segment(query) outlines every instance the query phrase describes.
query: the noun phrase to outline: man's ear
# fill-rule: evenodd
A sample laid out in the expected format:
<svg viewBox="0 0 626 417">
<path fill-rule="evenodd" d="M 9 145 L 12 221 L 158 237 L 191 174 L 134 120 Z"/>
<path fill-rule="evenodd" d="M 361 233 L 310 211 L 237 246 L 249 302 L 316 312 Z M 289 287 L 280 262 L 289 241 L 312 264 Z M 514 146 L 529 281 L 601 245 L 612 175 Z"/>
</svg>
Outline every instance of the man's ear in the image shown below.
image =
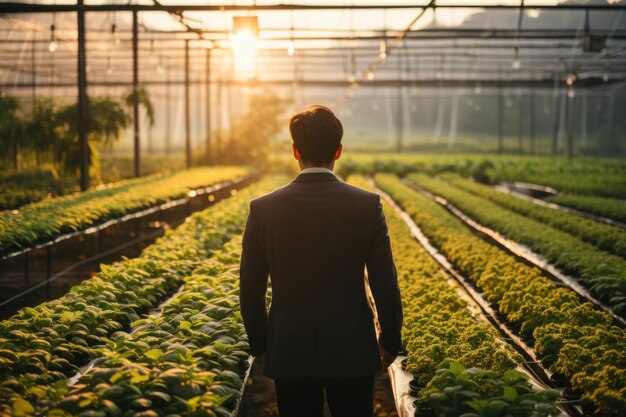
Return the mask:
<svg viewBox="0 0 626 417">
<path fill-rule="evenodd" d="M 296 160 L 300 161 L 301 159 L 300 153 L 299 152 L 297 148 L 295 143 L 292 143 L 293 155 Z"/>
<path fill-rule="evenodd" d="M 342 151 L 342 144 L 339 144 L 339 145 L 336 151 L 334 156 L 334 160 L 338 160 L 340 158 Z"/>
</svg>

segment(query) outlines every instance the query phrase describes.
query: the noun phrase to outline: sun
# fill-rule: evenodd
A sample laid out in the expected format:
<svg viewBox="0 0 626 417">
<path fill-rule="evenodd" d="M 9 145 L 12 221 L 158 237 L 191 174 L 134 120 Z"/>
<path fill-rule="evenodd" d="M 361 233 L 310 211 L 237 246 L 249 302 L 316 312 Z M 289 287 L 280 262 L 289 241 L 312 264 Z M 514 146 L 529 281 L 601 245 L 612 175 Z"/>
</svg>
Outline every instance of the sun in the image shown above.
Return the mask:
<svg viewBox="0 0 626 417">
<path fill-rule="evenodd" d="M 234 58 L 235 66 L 236 71 L 243 74 L 251 74 L 254 72 L 255 62 L 258 46 L 258 41 L 255 35 L 249 29 L 242 29 L 234 33 L 231 45 Z"/>
</svg>

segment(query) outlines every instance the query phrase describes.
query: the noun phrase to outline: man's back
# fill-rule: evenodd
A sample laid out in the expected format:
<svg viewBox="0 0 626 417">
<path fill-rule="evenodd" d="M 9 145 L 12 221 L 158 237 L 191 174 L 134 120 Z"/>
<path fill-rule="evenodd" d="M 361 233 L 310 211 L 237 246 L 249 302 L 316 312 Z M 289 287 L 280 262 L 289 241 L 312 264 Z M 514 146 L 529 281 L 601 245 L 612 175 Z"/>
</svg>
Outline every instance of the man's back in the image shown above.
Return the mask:
<svg viewBox="0 0 626 417">
<path fill-rule="evenodd" d="M 294 115 L 290 122 L 294 156 L 303 171 L 293 182 L 267 195 L 252 201 L 244 233 L 240 275 L 240 295 L 241 311 L 253 356 L 265 359 L 265 373 L 275 379 L 277 401 L 281 417 L 322 417 L 325 395 L 333 417 L 373 416 L 373 385 L 375 372 L 393 361 L 401 347 L 402 310 L 397 278 L 384 216 L 379 196 L 343 183 L 331 172 L 335 162 L 341 155 L 343 126 L 329 108 L 317 105 Z M 376 306 L 381 332 L 377 340 L 372 311 L 367 300 L 364 271 L 367 266 L 369 284 Z M 266 309 L 266 290 L 271 275 L 272 299 L 269 315 Z"/>
<path fill-rule="evenodd" d="M 354 377 L 373 373 L 381 369 L 372 311 L 367 300 L 364 278 L 365 263 L 373 255 L 389 257 L 381 267 L 389 270 L 376 272 L 395 279 L 391 253 L 383 246 L 383 254 L 375 253 L 380 235 L 385 221 L 381 217 L 379 196 L 340 181 L 331 173 L 310 173 L 299 175 L 291 184 L 251 202 L 251 224 L 247 227 L 244 244 L 254 251 L 261 251 L 271 280 L 272 300 L 267 328 L 265 373 L 274 378 L 282 378 L 316 376 L 331 377 Z M 246 309 L 248 292 L 245 279 L 251 268 L 258 268 L 246 258 L 242 264 L 242 305 L 244 317 L 248 316 Z M 397 287 L 383 287 L 381 297 L 397 297 Z M 246 317 L 252 321 L 265 320 L 256 311 L 257 317 Z"/>
</svg>

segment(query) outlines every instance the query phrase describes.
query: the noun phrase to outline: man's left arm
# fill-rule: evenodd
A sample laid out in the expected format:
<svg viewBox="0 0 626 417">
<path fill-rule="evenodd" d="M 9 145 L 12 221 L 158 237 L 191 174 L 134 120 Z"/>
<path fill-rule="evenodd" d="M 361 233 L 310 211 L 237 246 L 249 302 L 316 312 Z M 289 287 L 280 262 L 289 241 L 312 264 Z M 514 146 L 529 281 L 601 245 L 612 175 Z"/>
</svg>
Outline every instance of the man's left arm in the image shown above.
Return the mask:
<svg viewBox="0 0 626 417">
<path fill-rule="evenodd" d="M 251 350 L 253 356 L 257 357 L 265 352 L 267 339 L 267 319 L 266 296 L 268 277 L 268 267 L 261 244 L 261 238 L 258 231 L 258 225 L 255 216 L 254 205 L 251 201 L 250 209 L 243 236 L 242 252 L 240 268 L 240 301 L 241 311 Z"/>
<path fill-rule="evenodd" d="M 379 344 L 385 350 L 380 353 L 386 353 L 394 357 L 402 349 L 401 340 L 401 331 L 403 316 L 401 298 L 397 277 L 397 272 L 393 259 L 386 221 L 379 195 L 376 201 L 376 214 L 374 236 L 366 261 L 369 285 L 375 302 L 378 319 L 381 329 Z"/>
</svg>

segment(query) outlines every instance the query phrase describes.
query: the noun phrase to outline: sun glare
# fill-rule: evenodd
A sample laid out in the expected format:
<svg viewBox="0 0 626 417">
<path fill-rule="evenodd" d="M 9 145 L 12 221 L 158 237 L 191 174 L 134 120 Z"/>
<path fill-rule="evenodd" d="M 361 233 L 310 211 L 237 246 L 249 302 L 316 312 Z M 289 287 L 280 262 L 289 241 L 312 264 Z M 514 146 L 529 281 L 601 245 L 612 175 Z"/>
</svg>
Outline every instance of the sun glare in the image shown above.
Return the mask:
<svg viewBox="0 0 626 417">
<path fill-rule="evenodd" d="M 232 42 L 232 49 L 234 57 L 236 71 L 243 73 L 252 73 L 254 70 L 255 59 L 258 47 L 258 42 L 256 36 L 249 30 L 243 29 L 235 32 Z"/>
</svg>

